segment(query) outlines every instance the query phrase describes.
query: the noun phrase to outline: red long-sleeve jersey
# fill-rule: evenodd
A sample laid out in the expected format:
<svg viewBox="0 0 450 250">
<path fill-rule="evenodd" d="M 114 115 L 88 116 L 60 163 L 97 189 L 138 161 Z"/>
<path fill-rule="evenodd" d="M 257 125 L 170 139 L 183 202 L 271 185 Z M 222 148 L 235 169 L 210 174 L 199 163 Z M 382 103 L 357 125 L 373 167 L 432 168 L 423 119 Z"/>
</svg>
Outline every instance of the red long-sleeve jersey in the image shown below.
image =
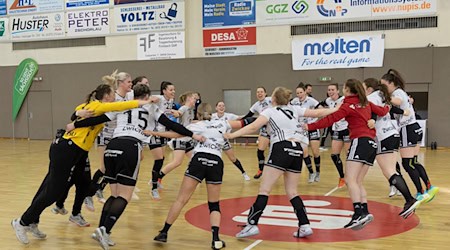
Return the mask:
<svg viewBox="0 0 450 250">
<path fill-rule="evenodd" d="M 344 101 L 340 108 L 334 113 L 329 115 L 314 123 L 308 125 L 308 130 L 313 131 L 317 129 L 331 126 L 334 122 L 338 121 L 344 117 L 347 121 L 351 139 L 363 137 L 375 138 L 376 134 L 375 129 L 371 129 L 367 126 L 367 122 L 371 119 L 371 114 L 372 112 L 380 116 L 385 116 L 389 111 L 389 106 L 380 107 L 370 102 L 366 106 L 362 107 L 359 103 L 358 95 L 351 95 L 345 97 Z"/>
</svg>

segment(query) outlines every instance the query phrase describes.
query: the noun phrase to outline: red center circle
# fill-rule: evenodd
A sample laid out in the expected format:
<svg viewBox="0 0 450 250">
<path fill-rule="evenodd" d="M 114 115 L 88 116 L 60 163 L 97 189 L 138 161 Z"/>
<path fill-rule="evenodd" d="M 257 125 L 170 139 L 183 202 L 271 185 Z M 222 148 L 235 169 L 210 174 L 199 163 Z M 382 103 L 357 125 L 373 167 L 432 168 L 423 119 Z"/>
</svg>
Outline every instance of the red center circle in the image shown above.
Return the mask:
<svg viewBox="0 0 450 250">
<path fill-rule="evenodd" d="M 368 204 L 370 213 L 374 215 L 374 221 L 361 230 L 357 231 L 349 229 L 344 229 L 343 226 L 349 222 L 353 212 L 353 208 L 352 201 L 348 198 L 338 197 L 305 195 L 301 196 L 305 204 L 314 235 L 302 239 L 294 238 L 292 233 L 297 230 L 298 224 L 297 218 L 289 201 L 285 195 L 270 195 L 267 206 L 259 221 L 259 226 L 260 234 L 250 238 L 274 241 L 295 242 L 299 241 L 306 242 L 338 242 L 373 239 L 395 235 L 408 231 L 416 227 L 420 221 L 417 215 L 412 215 L 406 220 L 398 215 L 402 209 L 399 207 L 369 200 Z M 255 200 L 255 196 L 220 200 L 221 219 L 220 233 L 225 235 L 234 236 L 242 229 L 237 225 L 245 225 L 248 212 Z M 207 204 L 203 204 L 189 210 L 185 215 L 186 220 L 191 224 L 206 231 L 210 231 L 209 214 L 209 209 Z"/>
</svg>

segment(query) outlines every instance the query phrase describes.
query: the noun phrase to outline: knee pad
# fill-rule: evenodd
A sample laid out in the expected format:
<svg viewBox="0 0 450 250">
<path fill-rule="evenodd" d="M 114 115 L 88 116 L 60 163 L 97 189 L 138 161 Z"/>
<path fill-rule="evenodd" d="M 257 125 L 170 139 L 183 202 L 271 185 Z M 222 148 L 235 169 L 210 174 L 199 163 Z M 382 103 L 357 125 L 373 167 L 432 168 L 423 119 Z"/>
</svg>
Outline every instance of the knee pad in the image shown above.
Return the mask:
<svg viewBox="0 0 450 250">
<path fill-rule="evenodd" d="M 208 202 L 208 206 L 211 214 L 214 211 L 216 211 L 220 213 L 220 208 L 219 201 L 215 202 Z"/>
</svg>

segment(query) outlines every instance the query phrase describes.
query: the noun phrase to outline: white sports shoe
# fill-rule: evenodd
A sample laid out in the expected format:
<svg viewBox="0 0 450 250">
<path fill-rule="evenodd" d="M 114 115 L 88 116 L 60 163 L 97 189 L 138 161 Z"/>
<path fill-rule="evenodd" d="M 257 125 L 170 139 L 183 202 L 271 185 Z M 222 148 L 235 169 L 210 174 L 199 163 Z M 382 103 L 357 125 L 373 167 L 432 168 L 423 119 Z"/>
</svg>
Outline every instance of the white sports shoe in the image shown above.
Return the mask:
<svg viewBox="0 0 450 250">
<path fill-rule="evenodd" d="M 309 173 L 309 176 L 308 183 L 313 183 L 315 179 L 315 173 Z"/>
<path fill-rule="evenodd" d="M 257 225 L 255 225 L 247 224 L 240 232 L 236 234 L 236 237 L 239 238 L 249 237 L 251 236 L 258 235 L 259 233 L 259 229 Z"/>
<path fill-rule="evenodd" d="M 40 239 L 45 239 L 47 235 L 43 232 L 39 230 L 38 225 L 39 224 L 30 224 L 28 229 L 29 233 L 30 231 L 34 237 Z"/>
<path fill-rule="evenodd" d="M 15 232 L 17 239 L 23 244 L 28 244 L 29 242 L 27 235 L 27 230 L 28 232 L 29 228 L 28 226 L 24 226 L 20 224 L 20 218 L 19 218 L 12 220 L 11 224 Z"/>
<path fill-rule="evenodd" d="M 308 224 L 304 224 L 306 225 L 301 225 L 296 232 L 293 233 L 293 236 L 297 238 L 301 238 L 309 236 L 313 234 L 313 231 L 310 225 Z"/>
<path fill-rule="evenodd" d="M 248 176 L 246 172 L 245 172 L 242 174 L 245 181 L 250 181 L 251 180 L 249 176 Z"/>
<path fill-rule="evenodd" d="M 105 250 L 108 250 L 109 248 L 108 240 L 109 236 L 106 232 L 105 226 L 104 228 L 103 226 L 98 228 L 94 231 L 95 237 L 95 238 L 99 243 L 101 247 Z"/>
<path fill-rule="evenodd" d="M 84 202 L 86 209 L 92 212 L 96 211 L 95 210 L 94 204 L 93 202 L 93 198 L 91 196 L 87 196 L 84 200 Z"/>
<path fill-rule="evenodd" d="M 391 197 L 395 196 L 398 190 L 397 189 L 395 186 L 391 185 L 390 188 L 389 197 Z"/>
<path fill-rule="evenodd" d="M 156 200 L 160 200 L 161 198 L 159 194 L 159 193 L 158 189 L 153 189 L 152 191 L 151 189 L 151 194 L 153 199 Z"/>
<path fill-rule="evenodd" d="M 116 243 L 115 242 L 111 240 L 110 235 L 108 235 L 107 242 L 109 246 L 115 246 Z M 95 240 L 99 241 L 98 240 L 96 234 L 97 233 L 92 233 L 91 237 Z"/>
</svg>

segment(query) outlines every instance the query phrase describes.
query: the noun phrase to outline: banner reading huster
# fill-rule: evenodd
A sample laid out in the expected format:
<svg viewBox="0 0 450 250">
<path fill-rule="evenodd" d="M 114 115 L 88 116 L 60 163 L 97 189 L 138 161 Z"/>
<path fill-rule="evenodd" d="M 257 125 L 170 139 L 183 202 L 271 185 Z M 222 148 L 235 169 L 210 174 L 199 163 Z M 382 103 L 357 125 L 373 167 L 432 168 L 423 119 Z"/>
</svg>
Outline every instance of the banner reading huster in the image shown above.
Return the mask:
<svg viewBox="0 0 450 250">
<path fill-rule="evenodd" d="M 25 98 L 31 85 L 32 81 L 38 70 L 38 65 L 36 61 L 30 58 L 27 58 L 22 61 L 17 68 L 14 80 L 13 89 L 12 118 L 14 122 Z"/>
</svg>

